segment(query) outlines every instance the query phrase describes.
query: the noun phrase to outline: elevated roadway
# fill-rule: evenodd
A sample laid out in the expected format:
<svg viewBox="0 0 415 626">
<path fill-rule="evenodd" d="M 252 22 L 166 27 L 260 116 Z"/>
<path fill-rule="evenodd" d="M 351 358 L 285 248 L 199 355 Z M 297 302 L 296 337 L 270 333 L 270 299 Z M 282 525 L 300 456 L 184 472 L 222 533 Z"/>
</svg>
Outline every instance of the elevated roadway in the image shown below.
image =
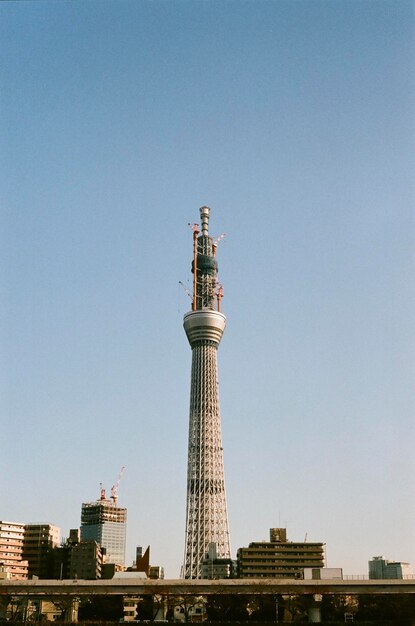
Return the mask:
<svg viewBox="0 0 415 626">
<path fill-rule="evenodd" d="M 249 594 L 258 595 L 276 595 L 281 594 L 294 595 L 329 594 L 346 595 L 369 594 L 400 594 L 415 593 L 415 579 L 405 580 L 318 580 L 252 579 L 200 580 L 157 580 L 125 578 L 121 579 L 99 580 L 28 580 L 20 581 L 0 580 L 0 596 L 48 597 L 80 597 L 100 595 L 164 595 L 209 595 L 213 594 L 224 595 L 230 594 L 235 595 Z"/>
</svg>

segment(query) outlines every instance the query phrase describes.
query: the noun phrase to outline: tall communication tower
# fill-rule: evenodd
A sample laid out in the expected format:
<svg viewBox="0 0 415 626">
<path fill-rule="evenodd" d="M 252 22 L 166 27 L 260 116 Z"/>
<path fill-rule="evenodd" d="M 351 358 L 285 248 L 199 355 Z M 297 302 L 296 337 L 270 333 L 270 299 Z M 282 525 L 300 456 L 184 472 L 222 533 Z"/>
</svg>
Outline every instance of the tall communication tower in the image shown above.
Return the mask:
<svg viewBox="0 0 415 626">
<path fill-rule="evenodd" d="M 220 311 L 220 301 L 223 294 L 222 287 L 217 281 L 216 247 L 219 240 L 214 241 L 208 231 L 210 207 L 200 207 L 201 233 L 197 224 L 191 225 L 193 232 L 193 289 L 192 310 L 184 315 L 184 328 L 192 350 L 192 362 L 189 425 L 186 526 L 183 577 L 189 579 L 201 578 L 202 561 L 209 551 L 209 544 L 216 544 L 217 558 L 230 558 L 230 548 L 225 487 L 218 385 L 217 350 L 225 328 L 226 318 Z"/>
</svg>

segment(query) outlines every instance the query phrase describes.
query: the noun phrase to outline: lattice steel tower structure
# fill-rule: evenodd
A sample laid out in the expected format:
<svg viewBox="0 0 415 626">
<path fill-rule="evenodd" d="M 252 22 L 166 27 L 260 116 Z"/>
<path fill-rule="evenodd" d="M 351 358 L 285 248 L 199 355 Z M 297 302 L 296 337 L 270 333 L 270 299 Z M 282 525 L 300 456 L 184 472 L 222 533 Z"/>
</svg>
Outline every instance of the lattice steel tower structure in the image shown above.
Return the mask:
<svg viewBox="0 0 415 626">
<path fill-rule="evenodd" d="M 182 574 L 184 578 L 201 578 L 202 561 L 208 552 L 209 544 L 215 542 L 218 558 L 230 558 L 230 548 L 225 487 L 218 385 L 217 351 L 226 323 L 226 318 L 220 311 L 222 288 L 217 279 L 216 243 L 208 232 L 210 208 L 205 206 L 200 209 L 201 233 L 197 224 L 191 225 L 193 232 L 193 289 L 192 310 L 184 315 L 184 328 L 192 350 L 192 361 L 189 424 L 186 521 L 185 551 Z"/>
</svg>

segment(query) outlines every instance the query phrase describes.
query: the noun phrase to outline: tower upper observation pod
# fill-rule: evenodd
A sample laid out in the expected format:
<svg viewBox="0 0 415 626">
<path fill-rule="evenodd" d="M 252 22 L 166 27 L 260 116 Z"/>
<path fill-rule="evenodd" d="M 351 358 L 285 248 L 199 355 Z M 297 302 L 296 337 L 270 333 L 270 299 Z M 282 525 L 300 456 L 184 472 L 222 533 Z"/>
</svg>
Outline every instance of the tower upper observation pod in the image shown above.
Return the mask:
<svg viewBox="0 0 415 626">
<path fill-rule="evenodd" d="M 193 283 L 193 291 L 192 312 L 185 315 L 184 322 L 185 330 L 191 345 L 196 341 L 204 339 L 213 341 L 219 344 L 226 324 L 226 317 L 220 313 L 220 303 L 222 296 L 222 287 L 218 282 L 217 276 L 218 268 L 216 257 L 216 248 L 217 244 L 209 234 L 210 207 L 204 206 L 199 209 L 201 222 L 201 235 L 198 224 L 191 225 L 193 232 L 193 259 L 192 263 Z"/>
<path fill-rule="evenodd" d="M 186 531 L 183 576 L 187 578 L 200 578 L 203 560 L 211 543 L 215 543 L 218 558 L 230 558 L 230 548 L 224 474 L 218 386 L 217 351 L 226 323 L 226 317 L 219 311 L 222 289 L 217 280 L 216 243 L 209 234 L 210 208 L 204 206 L 200 208 L 201 234 L 197 224 L 192 225 L 193 235 L 193 259 L 192 266 L 194 291 L 191 311 L 184 316 L 184 326 L 192 351 L 192 363 L 189 424 L 187 490 Z"/>
</svg>

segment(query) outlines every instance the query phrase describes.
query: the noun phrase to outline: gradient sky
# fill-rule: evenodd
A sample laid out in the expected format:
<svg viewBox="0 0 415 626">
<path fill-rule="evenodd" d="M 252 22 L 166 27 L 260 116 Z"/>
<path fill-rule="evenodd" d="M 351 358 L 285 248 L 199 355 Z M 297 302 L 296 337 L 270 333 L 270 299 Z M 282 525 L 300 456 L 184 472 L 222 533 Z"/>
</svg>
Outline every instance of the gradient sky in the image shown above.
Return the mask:
<svg viewBox="0 0 415 626">
<path fill-rule="evenodd" d="M 191 303 L 179 283 L 191 281 L 192 237 L 188 222 L 198 222 L 200 205 L 211 205 L 211 234 L 228 234 L 218 247 L 219 272 L 225 295 L 221 306 L 229 322 L 218 354 L 225 469 L 232 550 L 268 537 L 269 527 L 286 526 L 290 540 L 325 541 L 328 565 L 352 574 L 367 574 L 367 562 L 374 554 L 415 564 L 414 445 L 414 185 L 414 3 L 406 1 L 118 1 L 99 2 L 9 2 L 0 4 L 1 170 L 2 222 L 1 295 L 1 520 L 56 523 L 65 535 L 80 524 L 81 503 L 98 497 L 100 480 L 109 490 L 123 464 L 127 467 L 119 489 L 119 503 L 129 509 L 127 562 L 132 562 L 136 545 L 151 546 L 151 563 L 164 565 L 167 577 L 178 577 L 184 548 L 187 440 L 191 353 L 181 322 Z"/>
</svg>

